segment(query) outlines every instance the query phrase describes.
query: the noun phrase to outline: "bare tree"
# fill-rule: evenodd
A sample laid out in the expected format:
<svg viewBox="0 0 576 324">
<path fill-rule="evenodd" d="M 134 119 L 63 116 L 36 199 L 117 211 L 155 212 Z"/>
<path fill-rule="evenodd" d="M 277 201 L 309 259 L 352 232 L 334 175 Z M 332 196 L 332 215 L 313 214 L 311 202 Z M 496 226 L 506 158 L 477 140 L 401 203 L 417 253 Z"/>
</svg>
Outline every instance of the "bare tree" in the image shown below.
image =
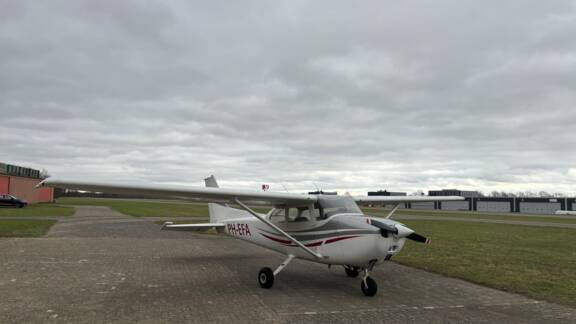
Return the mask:
<svg viewBox="0 0 576 324">
<path fill-rule="evenodd" d="M 425 195 L 423 190 L 418 190 L 410 194 L 410 196 L 421 196 Z"/>
<path fill-rule="evenodd" d="M 41 179 L 45 179 L 50 177 L 51 176 L 48 170 L 47 169 L 43 169 L 40 171 L 40 175 L 39 175 Z"/>
<path fill-rule="evenodd" d="M 539 197 L 551 197 L 553 196 L 549 193 L 545 191 L 540 191 L 538 194 Z"/>
</svg>

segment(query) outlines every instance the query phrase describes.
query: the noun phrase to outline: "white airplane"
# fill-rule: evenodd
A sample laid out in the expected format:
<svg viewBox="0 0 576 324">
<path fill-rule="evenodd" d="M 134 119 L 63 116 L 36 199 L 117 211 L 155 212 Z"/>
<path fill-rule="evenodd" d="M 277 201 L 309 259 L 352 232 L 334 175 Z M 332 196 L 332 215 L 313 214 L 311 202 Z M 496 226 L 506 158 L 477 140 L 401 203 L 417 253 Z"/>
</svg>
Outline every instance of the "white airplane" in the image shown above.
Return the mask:
<svg viewBox="0 0 576 324">
<path fill-rule="evenodd" d="M 557 210 L 556 212 L 555 210 L 555 215 L 563 215 L 576 216 L 576 211 L 559 210 Z"/>
<path fill-rule="evenodd" d="M 361 289 L 365 296 L 374 296 L 377 291 L 377 283 L 369 276 L 376 265 L 389 260 L 401 250 L 406 239 L 429 244 L 428 238 L 416 233 L 405 225 L 390 219 L 402 203 L 463 200 L 465 198 L 454 196 L 352 196 L 318 195 L 222 189 L 218 187 L 215 177 L 205 178 L 206 188 L 131 186 L 108 184 L 72 182 L 48 179 L 37 185 L 67 189 L 122 194 L 132 194 L 161 198 L 196 200 L 209 202 L 210 223 L 202 224 L 175 224 L 168 222 L 163 225 L 163 230 L 204 230 L 212 228 L 231 236 L 283 254 L 287 257 L 275 270 L 265 267 L 259 271 L 258 282 L 262 288 L 271 288 L 277 275 L 295 258 L 330 265 L 342 265 L 348 277 L 356 277 L 362 272 Z M 385 218 L 365 216 L 357 204 L 394 204 L 395 206 Z M 263 205 L 274 207 L 266 214 L 258 213 L 248 206 Z M 240 208 L 232 208 L 227 204 L 234 204 Z"/>
</svg>

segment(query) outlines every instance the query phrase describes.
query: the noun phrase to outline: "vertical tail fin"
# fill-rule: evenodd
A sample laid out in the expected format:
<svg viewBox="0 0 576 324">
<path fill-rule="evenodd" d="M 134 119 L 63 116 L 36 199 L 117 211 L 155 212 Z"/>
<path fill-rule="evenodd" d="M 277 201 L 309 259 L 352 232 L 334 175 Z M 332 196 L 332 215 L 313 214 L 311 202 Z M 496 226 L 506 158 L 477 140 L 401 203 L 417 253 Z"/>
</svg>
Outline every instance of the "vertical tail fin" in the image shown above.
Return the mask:
<svg viewBox="0 0 576 324">
<path fill-rule="evenodd" d="M 218 213 L 217 209 L 220 209 L 217 207 L 222 207 L 217 204 L 213 203 L 208 203 L 208 204 L 210 223 L 217 223 L 218 221 L 218 217 L 216 216 Z M 206 188 L 219 188 L 218 184 L 214 175 L 211 175 L 211 176 L 204 179 L 205 183 Z"/>
<path fill-rule="evenodd" d="M 248 212 L 238 209 L 230 207 L 226 204 L 208 203 L 209 215 L 210 219 L 210 223 L 219 223 L 223 221 L 221 220 L 227 219 L 252 216 Z M 211 188 L 219 188 L 218 184 L 215 177 L 212 175 L 205 179 L 205 183 L 206 187 Z"/>
</svg>

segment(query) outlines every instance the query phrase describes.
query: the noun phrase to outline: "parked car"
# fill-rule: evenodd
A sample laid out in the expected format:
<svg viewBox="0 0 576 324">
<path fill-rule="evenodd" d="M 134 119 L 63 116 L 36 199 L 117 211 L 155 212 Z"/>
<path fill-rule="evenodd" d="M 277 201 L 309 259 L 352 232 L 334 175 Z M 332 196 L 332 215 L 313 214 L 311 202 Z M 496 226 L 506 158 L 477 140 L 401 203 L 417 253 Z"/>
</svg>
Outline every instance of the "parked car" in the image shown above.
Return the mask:
<svg viewBox="0 0 576 324">
<path fill-rule="evenodd" d="M 28 205 L 27 201 L 23 200 L 21 200 L 13 196 L 9 195 L 0 195 L 0 206 L 8 206 L 22 208 Z"/>
</svg>

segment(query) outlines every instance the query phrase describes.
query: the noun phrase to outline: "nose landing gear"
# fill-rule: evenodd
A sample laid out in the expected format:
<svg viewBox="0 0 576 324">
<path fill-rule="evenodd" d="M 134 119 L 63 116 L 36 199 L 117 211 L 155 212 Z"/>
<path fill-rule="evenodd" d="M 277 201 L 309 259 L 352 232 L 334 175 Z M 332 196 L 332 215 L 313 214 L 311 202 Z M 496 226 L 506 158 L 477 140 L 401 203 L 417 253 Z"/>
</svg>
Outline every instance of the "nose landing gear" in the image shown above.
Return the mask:
<svg viewBox="0 0 576 324">
<path fill-rule="evenodd" d="M 368 266 L 363 269 L 364 274 L 363 275 L 363 279 L 361 283 L 361 289 L 364 295 L 368 297 L 372 297 L 377 293 L 378 287 L 376 281 L 369 276 L 371 272 L 377 261 L 378 260 L 371 260 L 368 265 Z"/>
<path fill-rule="evenodd" d="M 377 292 L 378 288 L 376 281 L 370 277 L 366 276 L 363 280 L 361 284 L 361 289 L 364 295 L 370 297 L 374 296 Z"/>
</svg>

